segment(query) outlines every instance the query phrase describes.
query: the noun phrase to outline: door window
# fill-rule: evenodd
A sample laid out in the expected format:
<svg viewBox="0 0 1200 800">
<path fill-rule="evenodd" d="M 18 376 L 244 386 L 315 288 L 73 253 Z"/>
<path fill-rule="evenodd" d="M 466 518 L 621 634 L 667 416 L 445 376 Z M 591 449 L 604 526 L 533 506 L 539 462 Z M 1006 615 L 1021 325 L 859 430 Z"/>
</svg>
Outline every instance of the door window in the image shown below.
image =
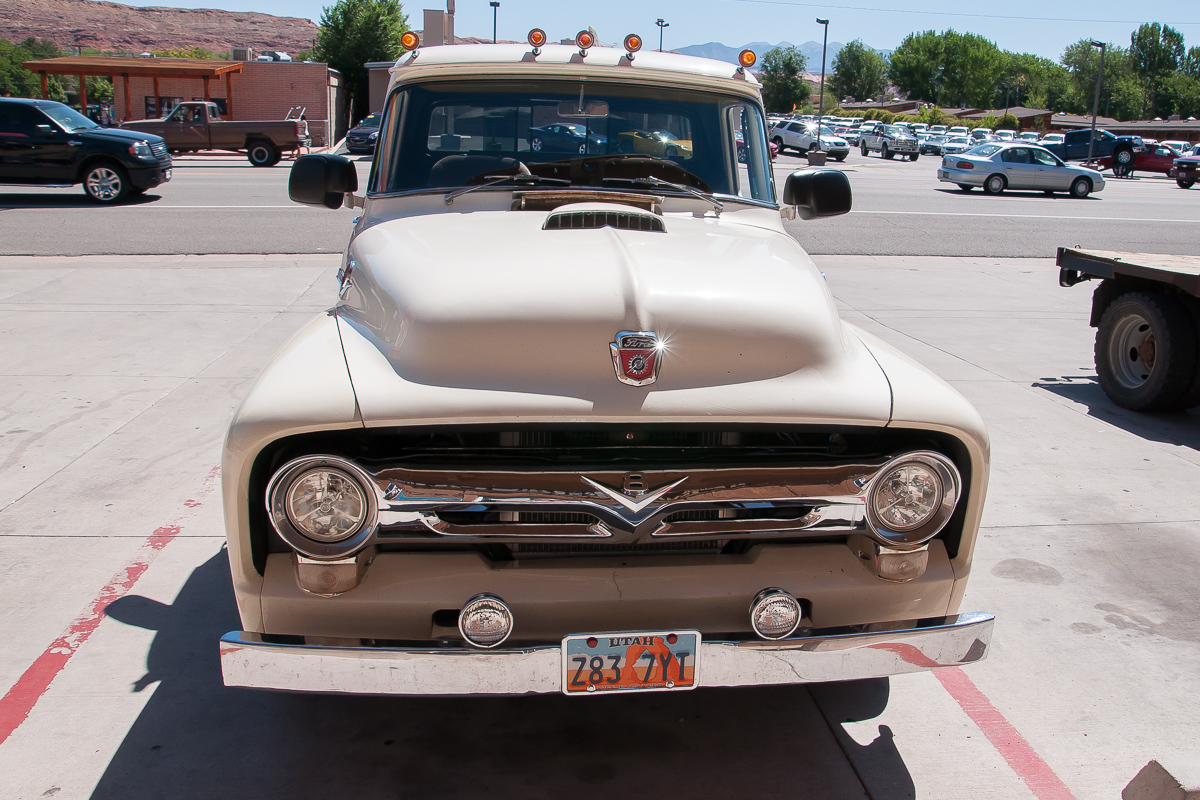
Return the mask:
<svg viewBox="0 0 1200 800">
<path fill-rule="evenodd" d="M 1036 163 L 1043 166 L 1059 166 L 1061 162 L 1052 154 L 1047 151 L 1038 149 L 1034 149 L 1030 151 Z"/>
<path fill-rule="evenodd" d="M 1005 151 L 1002 155 L 1002 160 L 1007 163 L 1018 164 L 1031 164 L 1032 160 L 1031 155 L 1029 150 L 1025 148 L 1012 148 Z"/>
<path fill-rule="evenodd" d="M 42 114 L 32 107 L 21 104 L 6 104 L 0 104 L 0 135 L 8 139 L 23 139 L 32 138 L 38 134 L 37 124 L 47 124 L 48 120 Z"/>
</svg>

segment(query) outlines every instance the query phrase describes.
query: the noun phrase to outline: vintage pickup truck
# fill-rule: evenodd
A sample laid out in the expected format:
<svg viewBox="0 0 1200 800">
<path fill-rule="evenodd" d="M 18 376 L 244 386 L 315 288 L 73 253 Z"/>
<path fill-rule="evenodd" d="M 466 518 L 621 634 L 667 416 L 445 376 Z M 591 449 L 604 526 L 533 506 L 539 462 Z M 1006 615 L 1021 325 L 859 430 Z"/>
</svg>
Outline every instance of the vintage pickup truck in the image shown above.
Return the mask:
<svg viewBox="0 0 1200 800">
<path fill-rule="evenodd" d="M 274 121 L 226 121 L 221 119 L 216 104 L 202 101 L 180 103 L 165 118 L 122 122 L 122 128 L 156 134 L 166 140 L 169 149 L 173 152 L 212 150 L 245 151 L 251 164 L 264 167 L 278 164 L 284 152 L 297 150 L 311 144 L 306 120 L 300 119 L 289 119 Z"/>
<path fill-rule="evenodd" d="M 1089 158 L 1097 159 L 1110 158 L 1115 172 L 1124 173 L 1132 166 L 1138 153 L 1143 152 L 1145 148 L 1141 137 L 1128 135 L 1118 136 L 1106 130 L 1097 129 L 1093 135 L 1091 129 L 1067 131 L 1061 143 L 1039 142 L 1043 147 L 1065 161 L 1083 161 Z"/>
<path fill-rule="evenodd" d="M 646 51 L 632 34 L 621 48 L 594 47 L 594 33 L 582 30 L 572 46 L 551 44 L 535 29 L 524 44 L 418 47 L 413 33 L 393 70 L 365 198 L 352 162 L 337 155 L 303 155 L 291 169 L 289 193 L 301 204 L 363 207 L 342 262 L 334 306 L 298 329 L 248 391 L 226 434 L 222 475 L 229 558 L 243 628 L 221 638 L 220 659 L 226 685 L 299 691 L 445 695 L 561 692 L 572 696 L 877 677 L 976 662 L 988 652 L 993 617 L 961 611 L 988 480 L 989 440 L 979 413 L 952 388 L 885 342 L 841 320 L 825 279 L 782 221 L 847 213 L 852 205 L 849 179 L 834 169 L 790 174 L 777 195 L 753 53 L 742 52 L 740 64 Z M 529 133 L 554 124 L 576 124 L 589 135 L 588 153 L 535 149 Z M 622 132 L 662 130 L 692 146 L 667 153 L 620 152 Z"/>
</svg>

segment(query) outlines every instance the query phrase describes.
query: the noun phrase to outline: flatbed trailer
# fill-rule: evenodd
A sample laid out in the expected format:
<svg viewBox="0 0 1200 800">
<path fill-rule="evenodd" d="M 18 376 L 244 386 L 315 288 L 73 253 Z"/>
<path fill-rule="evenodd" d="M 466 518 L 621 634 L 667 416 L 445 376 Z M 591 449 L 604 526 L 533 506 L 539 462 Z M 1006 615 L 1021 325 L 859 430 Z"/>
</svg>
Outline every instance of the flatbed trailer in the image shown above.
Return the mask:
<svg viewBox="0 0 1200 800">
<path fill-rule="evenodd" d="M 1067 288 L 1088 280 L 1100 280 L 1093 295 L 1090 325 L 1096 328 L 1095 359 L 1100 385 L 1115 404 L 1137 411 L 1181 410 L 1200 405 L 1200 257 L 1058 248 L 1059 285 Z"/>
</svg>

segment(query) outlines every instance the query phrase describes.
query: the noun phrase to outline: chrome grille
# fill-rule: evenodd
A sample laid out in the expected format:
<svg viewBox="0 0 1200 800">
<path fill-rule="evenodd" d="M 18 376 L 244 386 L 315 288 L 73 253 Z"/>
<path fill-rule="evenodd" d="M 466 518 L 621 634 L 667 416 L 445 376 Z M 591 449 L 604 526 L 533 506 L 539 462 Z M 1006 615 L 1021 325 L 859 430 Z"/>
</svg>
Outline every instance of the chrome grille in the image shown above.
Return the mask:
<svg viewBox="0 0 1200 800">
<path fill-rule="evenodd" d="M 643 543 L 604 544 L 594 543 L 523 543 L 513 545 L 511 549 L 515 558 L 534 556 L 613 556 L 639 554 L 718 554 L 728 544 L 728 540 L 713 540 Z"/>
<path fill-rule="evenodd" d="M 651 232 L 665 232 L 665 225 L 661 218 L 647 214 L 618 211 L 565 211 L 560 213 L 550 214 L 543 226 L 543 230 L 594 229 L 609 227 L 624 230 Z"/>
<path fill-rule="evenodd" d="M 156 142 L 150 142 L 149 145 L 152 153 L 155 157 L 160 159 L 164 157 L 168 154 L 166 143 L 161 141 Z"/>
</svg>

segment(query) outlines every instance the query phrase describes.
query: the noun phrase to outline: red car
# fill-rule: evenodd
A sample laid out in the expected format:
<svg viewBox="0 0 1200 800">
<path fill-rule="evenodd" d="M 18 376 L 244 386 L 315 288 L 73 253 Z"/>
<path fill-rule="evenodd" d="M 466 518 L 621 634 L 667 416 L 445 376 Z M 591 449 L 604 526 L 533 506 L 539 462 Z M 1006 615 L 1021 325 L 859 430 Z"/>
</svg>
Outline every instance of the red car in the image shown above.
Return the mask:
<svg viewBox="0 0 1200 800">
<path fill-rule="evenodd" d="M 739 163 L 746 163 L 746 156 L 744 140 L 741 132 L 735 132 L 735 141 L 737 149 L 737 159 Z M 779 146 L 773 142 L 768 141 L 770 157 L 773 160 L 779 155 Z"/>
<path fill-rule="evenodd" d="M 1148 145 L 1143 152 L 1135 154 L 1135 159 L 1129 170 L 1129 176 L 1136 170 L 1154 173 L 1169 174 L 1174 165 L 1174 160 L 1181 157 L 1181 153 L 1167 145 L 1158 143 L 1153 145 Z M 1113 164 L 1112 156 L 1099 159 L 1099 166 L 1101 170 L 1112 168 Z"/>
</svg>

